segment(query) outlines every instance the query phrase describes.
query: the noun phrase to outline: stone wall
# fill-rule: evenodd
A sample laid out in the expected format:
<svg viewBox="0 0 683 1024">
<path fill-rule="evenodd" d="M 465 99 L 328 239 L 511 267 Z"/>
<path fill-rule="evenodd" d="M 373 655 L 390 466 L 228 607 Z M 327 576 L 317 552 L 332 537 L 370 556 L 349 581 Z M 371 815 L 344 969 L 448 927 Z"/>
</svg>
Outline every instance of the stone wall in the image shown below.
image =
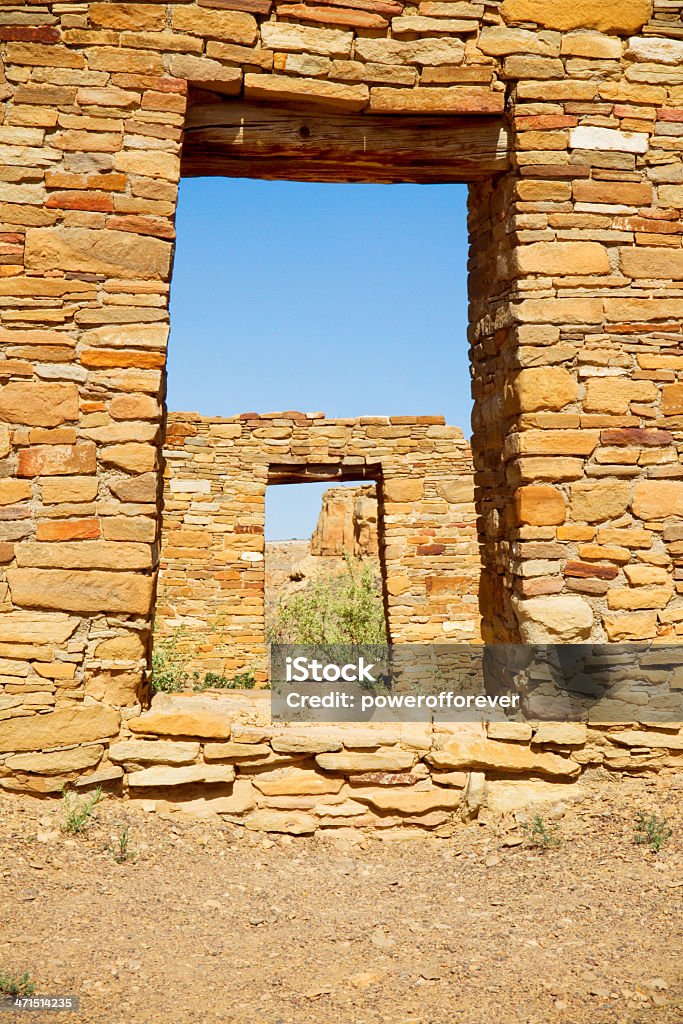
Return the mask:
<svg viewBox="0 0 683 1024">
<path fill-rule="evenodd" d="M 476 497 L 484 566 L 482 608 L 485 640 L 677 639 L 683 631 L 682 318 L 683 314 L 681 10 L 667 0 L 604 0 L 569 5 L 550 0 L 404 4 L 399 0 L 348 0 L 346 6 L 253 0 L 54 4 L 9 0 L 0 13 L 0 750 L 22 752 L 89 743 L 89 759 L 118 728 L 118 706 L 133 706 L 146 676 L 158 554 L 164 373 L 175 208 L 180 171 L 328 180 L 470 181 L 470 337 L 474 372 Z"/>
<path fill-rule="evenodd" d="M 372 485 L 364 485 L 358 488 L 342 487 L 331 488 L 323 493 L 320 516 L 310 542 L 311 554 L 325 557 L 332 556 L 342 556 L 346 553 L 358 557 L 378 554 L 378 509 L 376 488 Z"/>
<path fill-rule="evenodd" d="M 108 749 L 109 772 L 119 772 L 128 798 L 141 800 L 148 809 L 196 815 L 215 815 L 253 830 L 304 834 L 347 827 L 363 829 L 421 829 L 446 837 L 459 824 L 481 814 L 498 815 L 532 804 L 555 803 L 581 796 L 581 772 L 588 766 L 618 771 L 680 770 L 683 766 L 683 731 L 677 726 L 623 729 L 590 727 L 576 723 L 491 723 L 487 726 L 438 723 L 308 725 L 272 726 L 267 693 L 156 696 L 150 711 L 130 720 L 119 741 Z"/>
<path fill-rule="evenodd" d="M 267 484 L 327 479 L 375 480 L 378 493 L 378 518 L 388 631 L 393 642 L 472 642 L 479 639 L 478 590 L 480 563 L 476 532 L 470 448 L 459 430 L 437 417 L 370 417 L 334 421 L 317 414 L 276 413 L 264 417 L 250 414 L 231 419 L 207 419 L 194 414 L 170 413 L 164 449 L 165 465 L 164 508 L 156 628 L 157 635 L 172 635 L 182 628 L 179 644 L 193 653 L 194 666 L 230 675 L 244 668 L 254 669 L 264 679 L 266 656 L 264 633 L 265 570 L 264 565 L 265 496 Z"/>
</svg>

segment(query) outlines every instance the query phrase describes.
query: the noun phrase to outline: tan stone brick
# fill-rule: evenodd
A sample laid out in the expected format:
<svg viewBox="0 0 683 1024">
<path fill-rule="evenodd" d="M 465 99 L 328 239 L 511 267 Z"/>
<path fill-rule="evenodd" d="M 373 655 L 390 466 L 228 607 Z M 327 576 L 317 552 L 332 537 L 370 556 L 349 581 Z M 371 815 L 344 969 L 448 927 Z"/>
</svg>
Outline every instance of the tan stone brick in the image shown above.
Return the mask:
<svg viewBox="0 0 683 1024">
<path fill-rule="evenodd" d="M 570 485 L 570 513 L 573 519 L 585 522 L 597 522 L 618 518 L 626 512 L 630 498 L 632 485 L 628 482 L 619 482 L 611 480 L 591 481 L 577 481 Z"/>
<path fill-rule="evenodd" d="M 152 578 L 135 573 L 57 569 L 18 568 L 7 570 L 7 578 L 14 604 L 24 608 L 55 609 L 86 613 L 113 612 L 144 616 L 150 613 L 152 593 Z"/>
<path fill-rule="evenodd" d="M 32 494 L 31 485 L 25 481 L 9 479 L 0 479 L 0 506 L 11 505 L 31 498 Z"/>
<path fill-rule="evenodd" d="M 603 624 L 609 641 L 613 642 L 650 639 L 655 638 L 657 634 L 657 615 L 655 611 L 647 611 L 645 612 L 624 613 L 611 616 L 607 615 L 603 617 Z"/>
<path fill-rule="evenodd" d="M 351 51 L 353 33 L 334 29 L 324 29 L 281 22 L 265 22 L 261 28 L 261 38 L 264 46 L 275 51 L 304 52 L 334 57 L 349 58 Z"/>
<path fill-rule="evenodd" d="M 521 773 L 529 772 L 558 777 L 571 777 L 579 774 L 580 770 L 579 766 L 575 761 L 553 753 L 535 753 L 525 745 L 465 736 L 449 741 L 443 749 L 435 750 L 426 756 L 429 763 L 439 768 L 487 770 Z M 568 598 L 564 600 L 582 600 Z"/>
<path fill-rule="evenodd" d="M 518 522 L 534 525 L 555 525 L 564 523 L 566 516 L 566 505 L 564 496 L 558 489 L 549 485 L 531 485 L 517 489 L 515 493 L 515 506 Z"/>
<path fill-rule="evenodd" d="M 559 367 L 540 367 L 521 370 L 514 381 L 514 391 L 517 408 L 523 412 L 537 411 L 541 409 L 558 410 L 577 399 L 578 386 L 575 376 L 566 369 Z"/>
<path fill-rule="evenodd" d="M 257 39 L 257 21 L 251 14 L 228 10 L 212 10 L 205 7 L 185 6 L 175 6 L 172 11 L 172 23 L 174 30 L 191 33 L 218 40 L 251 46 Z"/>
<path fill-rule="evenodd" d="M 75 569 L 130 569 L 143 570 L 151 568 L 151 551 L 148 545 L 144 544 L 98 541 L 50 542 L 40 542 L 28 541 L 18 544 L 15 549 L 18 567 L 29 567 L 58 568 L 65 565 Z"/>
<path fill-rule="evenodd" d="M 127 232 L 78 228 L 67 228 L 59 230 L 37 228 L 26 231 L 26 266 L 33 271 L 41 271 L 59 269 L 67 271 L 83 271 L 110 275 L 114 277 L 167 278 L 169 273 L 171 250 L 170 243 L 159 239 L 134 235 Z"/>
<path fill-rule="evenodd" d="M 78 388 L 76 384 L 67 383 L 11 382 L 0 388 L 0 419 L 13 423 L 26 424 L 51 427 L 70 420 L 76 420 L 79 414 L 78 397 Z"/>
<path fill-rule="evenodd" d="M 668 248 L 649 247 L 643 248 L 636 247 L 619 249 L 622 272 L 629 277 L 636 278 L 668 279 L 683 280 L 683 250 L 672 250 Z"/>
<path fill-rule="evenodd" d="M 327 109 L 353 112 L 361 110 L 366 106 L 369 99 L 369 91 L 366 85 L 353 85 L 281 75 L 248 73 L 245 77 L 245 95 L 246 99 L 292 102 L 304 102 L 308 105 Z"/>
<path fill-rule="evenodd" d="M 42 501 L 47 504 L 90 502 L 96 497 L 98 490 L 98 479 L 91 477 L 60 477 L 56 479 L 46 479 L 41 482 Z"/>
<path fill-rule="evenodd" d="M 504 96 L 485 87 L 454 86 L 441 88 L 436 87 L 405 89 L 374 87 L 370 89 L 370 111 L 378 113 L 433 114 L 479 114 L 484 115 L 502 113 L 504 106 Z"/>
<path fill-rule="evenodd" d="M 635 483 L 632 507 L 633 514 L 644 521 L 656 521 L 664 519 L 670 516 L 683 517 L 683 481 L 665 480 L 642 480 Z"/>
<path fill-rule="evenodd" d="M 383 495 L 385 500 L 391 502 L 404 502 L 420 500 L 423 496 L 424 492 L 424 486 L 422 480 L 407 478 L 396 478 L 385 480 L 383 486 Z"/>
<path fill-rule="evenodd" d="M 37 445 L 19 451 L 17 475 L 21 477 L 46 476 L 55 476 L 96 473 L 96 450 L 93 442 L 88 441 L 72 445 Z"/>
<path fill-rule="evenodd" d="M 601 32 L 628 35 L 638 32 L 651 16 L 651 6 L 649 0 L 624 0 L 620 3 L 615 0 L 580 0 L 570 6 L 555 2 L 549 4 L 543 0 L 504 0 L 500 11 L 506 23 L 525 22 L 533 22 L 545 28 L 569 31 L 580 29 L 591 29 Z"/>
<path fill-rule="evenodd" d="M 80 706 L 61 709 L 44 714 L 0 722 L 0 752 L 38 751 L 45 748 L 90 742 L 116 735 L 118 731 L 120 718 L 119 713 L 109 708 L 94 705 L 86 707 Z"/>
<path fill-rule="evenodd" d="M 672 597 L 674 592 L 673 583 L 669 586 L 649 587 L 638 587 L 625 589 L 617 588 L 610 589 L 607 594 L 607 602 L 609 610 L 617 610 L 660 609 L 664 608 Z"/>
<path fill-rule="evenodd" d="M 90 3 L 88 14 L 90 22 L 94 25 L 116 29 L 132 29 L 137 30 L 162 29 L 165 23 L 165 9 L 158 4 L 103 2 Z"/>
<path fill-rule="evenodd" d="M 586 397 L 584 403 L 584 409 L 589 412 L 627 413 L 631 402 L 653 402 L 658 396 L 657 386 L 652 381 L 640 381 L 619 377 L 597 377 L 589 379 L 586 385 Z"/>
<path fill-rule="evenodd" d="M 94 766 L 100 761 L 104 750 L 103 745 L 97 744 L 66 750 L 60 750 L 42 754 L 34 753 L 16 754 L 6 758 L 5 765 L 15 772 L 52 776 L 81 771 Z"/>
</svg>

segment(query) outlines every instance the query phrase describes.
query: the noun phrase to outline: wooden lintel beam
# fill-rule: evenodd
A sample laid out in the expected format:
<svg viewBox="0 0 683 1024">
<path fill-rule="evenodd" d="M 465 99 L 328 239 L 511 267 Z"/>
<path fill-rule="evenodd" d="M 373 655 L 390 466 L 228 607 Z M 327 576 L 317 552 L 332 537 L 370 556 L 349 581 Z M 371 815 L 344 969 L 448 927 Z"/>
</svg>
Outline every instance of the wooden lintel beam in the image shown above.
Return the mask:
<svg viewBox="0 0 683 1024">
<path fill-rule="evenodd" d="M 509 166 L 508 130 L 502 117 L 469 117 L 359 114 L 351 115 L 281 109 L 218 97 L 207 101 L 207 93 L 189 109 L 184 138 L 181 172 L 186 177 L 214 175 L 309 181 L 355 182 L 466 182 L 499 173 Z"/>
</svg>

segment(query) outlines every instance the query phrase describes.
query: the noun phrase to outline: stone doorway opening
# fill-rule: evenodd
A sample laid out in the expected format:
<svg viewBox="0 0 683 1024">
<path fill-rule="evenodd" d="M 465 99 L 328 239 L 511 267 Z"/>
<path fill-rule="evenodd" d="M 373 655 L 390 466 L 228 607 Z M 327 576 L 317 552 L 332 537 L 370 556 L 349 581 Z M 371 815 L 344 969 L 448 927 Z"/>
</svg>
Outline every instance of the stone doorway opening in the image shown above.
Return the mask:
<svg viewBox="0 0 683 1024">
<path fill-rule="evenodd" d="M 390 643 L 385 558 L 385 539 L 381 477 L 326 476 L 317 471 L 315 483 L 295 473 L 296 482 L 292 483 L 292 467 L 271 466 L 266 494 L 264 632 L 266 642 L 297 643 L 347 642 L 370 643 Z M 295 499 L 301 496 L 301 483 L 318 498 L 318 516 L 304 516 L 307 507 Z"/>
</svg>

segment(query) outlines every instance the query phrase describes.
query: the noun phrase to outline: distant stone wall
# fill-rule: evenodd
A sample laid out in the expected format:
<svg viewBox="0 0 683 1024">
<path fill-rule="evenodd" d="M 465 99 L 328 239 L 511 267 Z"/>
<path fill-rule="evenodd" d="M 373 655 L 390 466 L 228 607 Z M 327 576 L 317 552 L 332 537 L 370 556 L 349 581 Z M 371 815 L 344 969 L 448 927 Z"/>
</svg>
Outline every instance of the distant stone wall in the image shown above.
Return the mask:
<svg viewBox="0 0 683 1024">
<path fill-rule="evenodd" d="M 342 556 L 346 553 L 358 557 L 378 554 L 378 511 L 376 487 L 371 485 L 356 488 L 336 487 L 328 489 L 323 495 L 320 515 L 310 542 L 310 554 L 322 556 Z"/>
<path fill-rule="evenodd" d="M 267 484 L 326 479 L 375 480 L 378 494 L 379 549 L 384 581 L 388 631 L 393 642 L 472 642 L 479 639 L 478 581 L 480 566 L 475 520 L 470 449 L 461 432 L 438 417 L 372 417 L 338 420 L 288 413 L 209 420 L 194 414 L 174 413 L 169 416 L 164 453 L 166 462 L 160 571 L 155 630 L 158 636 L 179 634 L 181 648 L 192 652 L 194 665 L 228 674 L 253 667 L 262 679 L 265 668 L 264 617 L 265 574 L 264 567 L 265 496 Z"/>
</svg>

